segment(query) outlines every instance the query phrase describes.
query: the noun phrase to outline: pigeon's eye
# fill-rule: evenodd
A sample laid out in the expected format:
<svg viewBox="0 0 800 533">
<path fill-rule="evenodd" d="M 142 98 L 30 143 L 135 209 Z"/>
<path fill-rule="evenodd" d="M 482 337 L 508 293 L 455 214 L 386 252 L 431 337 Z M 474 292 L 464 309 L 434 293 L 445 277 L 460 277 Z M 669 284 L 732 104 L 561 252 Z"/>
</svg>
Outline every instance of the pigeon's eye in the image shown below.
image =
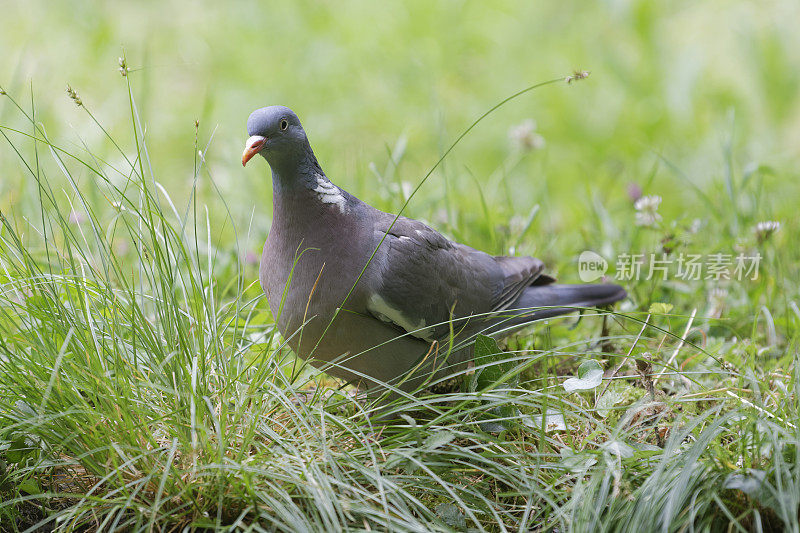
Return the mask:
<svg viewBox="0 0 800 533">
<path fill-rule="evenodd" d="M 284 131 L 288 128 L 288 122 L 286 119 L 282 119 L 280 122 L 280 128 L 283 132 Z"/>
</svg>

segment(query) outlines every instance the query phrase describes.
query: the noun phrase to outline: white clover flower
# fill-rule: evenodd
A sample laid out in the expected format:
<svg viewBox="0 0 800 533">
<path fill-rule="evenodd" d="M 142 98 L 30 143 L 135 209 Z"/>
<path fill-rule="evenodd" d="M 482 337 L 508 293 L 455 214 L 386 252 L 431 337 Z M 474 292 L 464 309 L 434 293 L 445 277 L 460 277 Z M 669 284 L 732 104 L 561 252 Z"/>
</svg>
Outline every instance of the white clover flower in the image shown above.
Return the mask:
<svg viewBox="0 0 800 533">
<path fill-rule="evenodd" d="M 769 239 L 773 233 L 777 232 L 781 228 L 781 223 L 777 221 L 763 221 L 758 223 L 755 227 L 755 232 L 758 242 L 763 242 Z"/>
<path fill-rule="evenodd" d="M 536 124 L 534 120 L 530 119 L 526 119 L 521 123 L 510 128 L 508 135 L 513 145 L 518 148 L 524 150 L 535 150 L 543 148 L 545 143 L 544 139 L 540 134 L 536 133 Z"/>
<path fill-rule="evenodd" d="M 654 195 L 640 197 L 634 204 L 636 211 L 636 225 L 640 226 L 649 227 L 655 226 L 662 219 L 658 211 L 659 206 L 662 200 L 660 196 Z"/>
</svg>

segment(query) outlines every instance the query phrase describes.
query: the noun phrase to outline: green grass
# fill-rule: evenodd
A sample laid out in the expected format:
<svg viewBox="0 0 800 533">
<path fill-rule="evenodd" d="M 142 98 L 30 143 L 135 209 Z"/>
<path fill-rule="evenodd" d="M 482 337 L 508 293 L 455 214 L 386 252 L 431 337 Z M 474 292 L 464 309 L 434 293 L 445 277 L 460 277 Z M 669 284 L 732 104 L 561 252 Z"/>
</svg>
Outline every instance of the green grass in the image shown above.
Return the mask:
<svg viewBox="0 0 800 533">
<path fill-rule="evenodd" d="M 0 29 L 0 88 L 0 233 L 0 532 L 53 527 L 59 530 L 198 530 L 587 531 L 798 531 L 800 468 L 798 417 L 798 236 L 797 61 L 796 7 L 643 2 L 541 6 L 445 4 L 231 5 L 182 6 L 9 4 Z M 246 116 L 254 107 L 283 102 L 298 111 L 325 170 L 334 181 L 377 207 L 394 212 L 463 130 L 502 98 L 540 80 L 569 75 L 577 67 L 592 71 L 589 79 L 543 87 L 508 103 L 476 126 L 433 172 L 404 211 L 464 242 L 493 253 L 536 254 L 564 281 L 578 281 L 577 256 L 594 249 L 612 263 L 619 254 L 761 254 L 756 280 L 677 279 L 625 280 L 631 299 L 609 314 L 552 320 L 507 339 L 499 354 L 489 342 L 461 390 L 438 396 L 422 392 L 391 407 L 404 422 L 381 430 L 369 420 L 374 407 L 296 360 L 282 343 L 257 283 L 257 256 L 270 224 L 270 186 L 265 164 L 238 167 Z M 663 199 L 653 224 L 638 226 L 631 185 Z M 531 116 L 545 145 L 528 151 L 509 140 L 508 131 Z M 563 384 L 596 363 L 607 373 L 600 385 L 568 393 Z M 116 68 L 122 42 L 131 72 L 123 79 Z M 759 221 L 781 221 L 777 232 L 755 231 Z M 81 97 L 81 107 L 62 93 L 68 81 Z"/>
</svg>

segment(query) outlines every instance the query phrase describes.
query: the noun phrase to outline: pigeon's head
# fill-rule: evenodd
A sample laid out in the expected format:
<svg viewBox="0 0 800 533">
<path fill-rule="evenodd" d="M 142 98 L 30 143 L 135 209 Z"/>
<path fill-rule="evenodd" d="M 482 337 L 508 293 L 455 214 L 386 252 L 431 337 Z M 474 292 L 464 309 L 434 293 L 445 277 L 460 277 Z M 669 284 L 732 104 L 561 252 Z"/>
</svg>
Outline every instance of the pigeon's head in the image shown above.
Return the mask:
<svg viewBox="0 0 800 533">
<path fill-rule="evenodd" d="M 242 159 L 243 167 L 254 156 L 260 153 L 270 162 L 280 157 L 290 156 L 295 153 L 303 151 L 308 145 L 306 135 L 298 118 L 292 110 L 284 106 L 269 106 L 257 110 L 251 113 L 247 121 L 248 137 Z"/>
</svg>

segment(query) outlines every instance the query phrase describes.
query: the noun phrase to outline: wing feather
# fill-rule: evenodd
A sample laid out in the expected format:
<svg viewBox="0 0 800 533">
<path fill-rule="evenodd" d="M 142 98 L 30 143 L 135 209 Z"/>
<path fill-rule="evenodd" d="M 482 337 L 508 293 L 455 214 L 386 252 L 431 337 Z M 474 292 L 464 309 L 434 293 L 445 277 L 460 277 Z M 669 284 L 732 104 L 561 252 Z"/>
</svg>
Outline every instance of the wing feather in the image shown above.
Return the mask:
<svg viewBox="0 0 800 533">
<path fill-rule="evenodd" d="M 367 300 L 367 311 L 380 320 L 394 324 L 411 335 L 427 341 L 440 340 L 449 337 L 451 320 L 455 319 L 454 329 L 461 329 L 467 321 L 484 321 L 486 314 L 508 308 L 525 289 L 540 280 L 548 284 L 553 279 L 542 275 L 543 263 L 537 259 L 526 257 L 495 257 L 461 244 L 453 242 L 421 222 L 402 217 L 390 228 L 393 216 L 382 213 L 374 228 L 376 243 L 386 235 L 384 242 L 375 258 L 377 276 L 373 277 L 371 292 Z"/>
</svg>

